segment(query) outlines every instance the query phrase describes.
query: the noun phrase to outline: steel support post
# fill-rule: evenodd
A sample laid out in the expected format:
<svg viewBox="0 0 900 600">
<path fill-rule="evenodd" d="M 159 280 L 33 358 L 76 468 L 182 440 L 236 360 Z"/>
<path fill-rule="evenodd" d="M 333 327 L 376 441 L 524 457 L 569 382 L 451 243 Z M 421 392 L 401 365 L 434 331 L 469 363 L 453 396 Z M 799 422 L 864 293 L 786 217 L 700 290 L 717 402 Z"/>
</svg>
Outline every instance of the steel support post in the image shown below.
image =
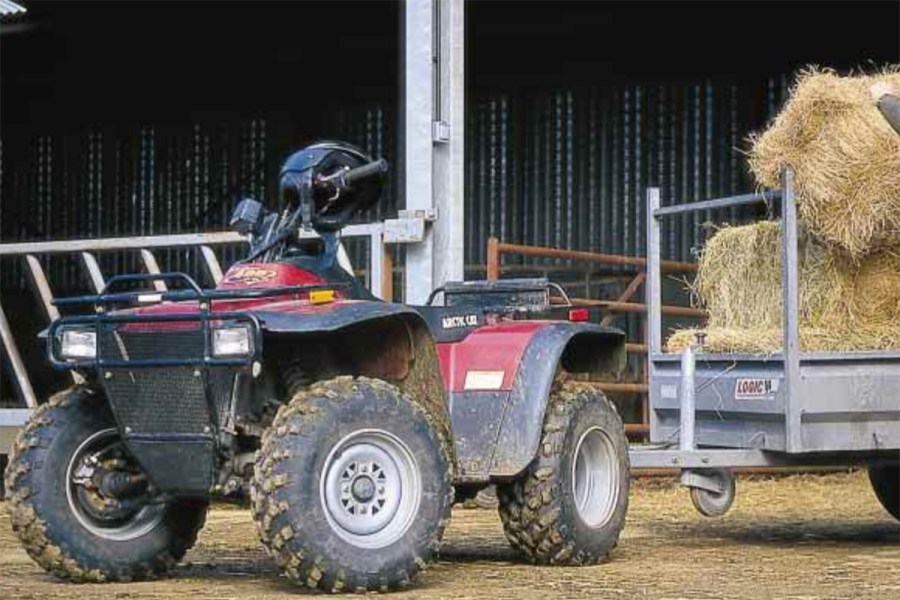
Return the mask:
<svg viewBox="0 0 900 600">
<path fill-rule="evenodd" d="M 782 239 L 783 323 L 784 395 L 786 405 L 786 451 L 795 453 L 803 446 L 800 434 L 800 410 L 795 404 L 800 397 L 797 388 L 800 382 L 800 355 L 801 351 L 799 335 L 799 266 L 797 216 L 795 200 L 793 190 L 794 172 L 789 167 L 782 173 Z"/>
<path fill-rule="evenodd" d="M 464 277 L 464 136 L 465 101 L 464 79 L 465 47 L 464 15 L 465 5 L 464 0 L 436 0 L 438 8 L 439 67 L 436 104 L 438 111 L 433 128 L 434 147 L 434 163 L 433 191 L 437 220 L 434 225 L 434 285 L 441 286 L 447 281 L 462 281 Z"/>
<path fill-rule="evenodd" d="M 407 247 L 404 288 L 406 303 L 424 303 L 433 288 L 450 279 L 462 280 L 463 276 L 464 220 L 463 214 L 464 88 L 464 3 L 460 0 L 408 0 L 404 5 L 404 108 L 405 156 L 404 173 L 406 210 L 421 211 L 424 216 L 434 218 L 433 226 L 426 233 L 424 242 Z"/>
<path fill-rule="evenodd" d="M 662 352 L 662 296 L 661 289 L 662 283 L 660 270 L 661 266 L 661 231 L 659 217 L 655 214 L 661 205 L 660 190 L 656 188 L 647 188 L 647 247 L 646 280 L 644 286 L 647 310 L 646 330 L 647 356 L 646 370 L 650 385 L 648 392 L 650 436 L 651 441 L 658 426 L 656 412 L 652 409 L 656 404 L 655 393 L 652 383 L 654 379 L 654 355 Z"/>
</svg>

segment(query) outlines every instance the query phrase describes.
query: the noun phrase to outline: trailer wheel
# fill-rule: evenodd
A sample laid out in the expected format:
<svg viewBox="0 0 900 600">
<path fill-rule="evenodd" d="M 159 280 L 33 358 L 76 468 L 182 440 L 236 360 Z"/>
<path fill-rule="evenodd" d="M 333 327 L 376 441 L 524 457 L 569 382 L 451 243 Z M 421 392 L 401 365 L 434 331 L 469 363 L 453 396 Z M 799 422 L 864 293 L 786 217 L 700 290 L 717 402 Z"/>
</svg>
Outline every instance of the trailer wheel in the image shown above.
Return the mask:
<svg viewBox="0 0 900 600">
<path fill-rule="evenodd" d="M 533 563 L 574 565 L 595 564 L 603 559 L 616 544 L 625 522 L 630 482 L 628 448 L 623 424 L 613 404 L 596 388 L 575 382 L 566 382 L 553 391 L 547 408 L 538 455 L 525 471 L 510 483 L 498 486 L 499 510 L 505 533 L 511 545 Z"/>
<path fill-rule="evenodd" d="M 895 464 L 893 465 L 886 465 L 870 466 L 868 469 L 869 478 L 874 491 L 877 497 L 884 509 L 900 522 L 900 465 Z"/>
<path fill-rule="evenodd" d="M 384 591 L 404 587 L 437 551 L 449 518 L 453 495 L 449 449 L 427 412 L 399 389 L 383 381 L 366 378 L 339 377 L 295 391 L 289 403 L 282 407 L 264 439 L 258 455 L 251 488 L 253 512 L 262 541 L 289 581 L 327 591 Z"/>
<path fill-rule="evenodd" d="M 194 543 L 206 516 L 207 502 L 180 500 L 156 503 L 151 487 L 121 441 L 105 400 L 99 392 L 87 386 L 79 386 L 59 393 L 35 411 L 16 439 L 6 473 L 12 527 L 31 558 L 46 570 L 61 578 L 77 581 L 129 581 L 153 578 L 174 566 Z"/>
<path fill-rule="evenodd" d="M 692 502 L 695 508 L 701 515 L 712 518 L 724 516 L 730 510 L 736 495 L 736 487 L 734 475 L 728 469 L 705 469 L 696 471 L 704 476 L 713 480 L 717 483 L 721 491 L 716 492 L 705 488 L 695 487 L 690 487 L 690 494 Z"/>
</svg>

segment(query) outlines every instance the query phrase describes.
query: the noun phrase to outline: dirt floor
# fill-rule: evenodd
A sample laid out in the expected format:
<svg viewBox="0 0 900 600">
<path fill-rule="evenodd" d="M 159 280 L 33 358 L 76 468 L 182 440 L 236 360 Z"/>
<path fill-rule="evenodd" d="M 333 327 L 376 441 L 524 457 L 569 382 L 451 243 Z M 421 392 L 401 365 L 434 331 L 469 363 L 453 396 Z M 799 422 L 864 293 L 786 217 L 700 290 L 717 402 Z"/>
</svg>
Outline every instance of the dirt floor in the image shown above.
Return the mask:
<svg viewBox="0 0 900 600">
<path fill-rule="evenodd" d="M 736 506 L 723 520 L 707 520 L 695 514 L 686 491 L 667 479 L 640 479 L 633 486 L 628 523 L 620 543 L 608 563 L 590 568 L 537 568 L 519 562 L 506 544 L 495 511 L 457 508 L 445 538 L 440 560 L 424 573 L 413 590 L 392 596 L 407 598 L 514 598 L 518 600 L 556 598 L 711 598 L 798 599 L 873 598 L 900 600 L 900 526 L 883 511 L 872 493 L 864 473 L 739 479 Z M 282 580 L 258 543 L 254 527 L 246 511 L 229 508 L 214 509 L 198 544 L 169 580 L 134 584 L 75 585 L 56 581 L 31 563 L 11 532 L 5 510 L 0 503 L 0 599 L 90 598 L 159 599 L 213 598 L 219 600 L 281 597 L 297 590 Z"/>
</svg>

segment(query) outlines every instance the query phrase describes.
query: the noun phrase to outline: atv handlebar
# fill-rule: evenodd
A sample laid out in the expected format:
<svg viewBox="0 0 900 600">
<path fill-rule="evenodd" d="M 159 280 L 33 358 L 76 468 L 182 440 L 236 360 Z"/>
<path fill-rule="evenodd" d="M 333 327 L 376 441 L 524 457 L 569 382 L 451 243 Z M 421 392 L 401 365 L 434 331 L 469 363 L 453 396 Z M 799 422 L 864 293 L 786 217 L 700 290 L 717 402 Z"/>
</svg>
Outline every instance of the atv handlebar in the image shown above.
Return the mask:
<svg viewBox="0 0 900 600">
<path fill-rule="evenodd" d="M 363 179 L 384 173 L 388 171 L 388 163 L 385 159 L 380 159 L 353 169 L 340 170 L 331 175 L 317 178 L 314 184 L 319 187 L 330 188 L 339 191 L 348 188 L 354 183 Z"/>
<path fill-rule="evenodd" d="M 343 178 L 345 182 L 349 185 L 358 180 L 388 172 L 388 163 L 385 159 L 380 159 L 367 164 L 350 170 L 345 172 Z"/>
</svg>

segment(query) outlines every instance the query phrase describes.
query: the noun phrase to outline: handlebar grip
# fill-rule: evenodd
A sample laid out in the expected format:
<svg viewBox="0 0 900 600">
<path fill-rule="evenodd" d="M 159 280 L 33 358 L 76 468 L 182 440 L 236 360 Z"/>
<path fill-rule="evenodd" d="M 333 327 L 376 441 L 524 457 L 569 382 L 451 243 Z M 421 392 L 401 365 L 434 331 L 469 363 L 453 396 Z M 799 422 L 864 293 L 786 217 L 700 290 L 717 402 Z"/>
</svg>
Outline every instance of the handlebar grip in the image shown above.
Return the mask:
<svg viewBox="0 0 900 600">
<path fill-rule="evenodd" d="M 380 159 L 368 164 L 346 171 L 343 175 L 344 182 L 349 185 L 356 181 L 376 175 L 384 173 L 388 171 L 388 163 L 385 159 Z"/>
</svg>

